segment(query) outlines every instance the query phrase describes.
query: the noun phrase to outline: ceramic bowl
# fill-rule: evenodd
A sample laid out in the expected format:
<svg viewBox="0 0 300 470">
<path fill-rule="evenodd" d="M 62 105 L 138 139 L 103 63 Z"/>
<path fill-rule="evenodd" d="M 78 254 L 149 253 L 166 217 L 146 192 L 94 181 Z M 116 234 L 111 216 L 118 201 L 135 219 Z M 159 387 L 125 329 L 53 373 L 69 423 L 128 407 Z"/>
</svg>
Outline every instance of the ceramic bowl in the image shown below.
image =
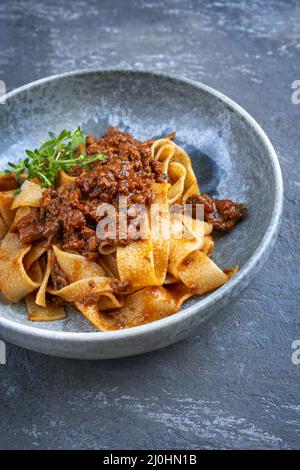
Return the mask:
<svg viewBox="0 0 300 470">
<path fill-rule="evenodd" d="M 172 130 L 177 132 L 176 142 L 189 153 L 203 193 L 207 192 L 222 198 L 228 198 L 247 203 L 249 216 L 229 234 L 217 238 L 214 260 L 224 268 L 238 263 L 241 269 L 236 276 L 221 288 L 204 296 L 191 298 L 178 313 L 153 323 L 129 329 L 111 332 L 96 332 L 81 314 L 72 312 L 66 320 L 49 323 L 32 323 L 27 320 L 27 314 L 23 303 L 14 306 L 1 298 L 0 305 L 0 334 L 1 338 L 26 348 L 52 355 L 85 359 L 111 358 L 138 354 L 164 347 L 194 333 L 202 322 L 219 310 L 227 309 L 230 316 L 229 304 L 236 299 L 265 262 L 275 242 L 280 223 L 283 197 L 282 177 L 276 154 L 269 140 L 261 128 L 249 114 L 229 98 L 207 86 L 190 80 L 147 72 L 140 72 L 116 70 L 72 72 L 43 79 L 15 90 L 2 97 L 0 103 L 0 132 L 1 136 L 0 167 L 4 169 L 8 160 L 17 160 L 24 155 L 24 149 L 31 149 L 40 145 L 50 130 L 57 132 L 65 128 L 74 130 L 79 124 L 85 132 L 99 135 L 110 125 L 115 125 L 141 139 L 165 135 Z"/>
</svg>

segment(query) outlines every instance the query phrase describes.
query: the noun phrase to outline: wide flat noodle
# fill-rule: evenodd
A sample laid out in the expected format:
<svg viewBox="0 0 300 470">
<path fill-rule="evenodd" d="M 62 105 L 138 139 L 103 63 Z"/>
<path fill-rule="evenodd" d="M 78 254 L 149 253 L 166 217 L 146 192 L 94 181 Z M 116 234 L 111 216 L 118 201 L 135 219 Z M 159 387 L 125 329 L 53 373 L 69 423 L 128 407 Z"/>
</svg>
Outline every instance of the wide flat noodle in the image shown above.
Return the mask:
<svg viewBox="0 0 300 470">
<path fill-rule="evenodd" d="M 53 246 L 53 250 L 58 263 L 60 267 L 64 272 L 67 276 L 70 283 L 78 281 L 78 280 L 92 278 L 96 276 L 101 277 L 106 275 L 102 267 L 98 264 L 96 262 L 90 261 L 84 256 L 73 253 L 66 252 L 60 249 L 56 246 Z"/>
<path fill-rule="evenodd" d="M 9 227 L 11 225 L 13 221 L 15 216 L 15 212 L 12 208 L 12 204 L 13 204 L 15 197 L 15 192 L 13 191 L 7 191 L 3 192 L 0 192 L 0 213 L 3 218 L 6 222 Z"/>
<path fill-rule="evenodd" d="M 181 164 L 185 167 L 186 171 L 186 175 L 184 187 L 185 192 L 190 189 L 188 188 L 194 187 L 195 191 L 197 191 L 193 194 L 199 194 L 199 191 L 197 179 L 193 170 L 190 158 L 188 155 L 182 148 L 173 143 L 173 145 L 175 145 L 176 149 L 174 156 L 172 160 L 173 161 Z"/>
<path fill-rule="evenodd" d="M 23 263 L 24 263 L 25 270 L 28 271 L 33 263 L 37 260 L 42 257 L 43 254 L 46 253 L 47 249 L 47 243 L 46 241 L 42 241 L 40 242 L 35 243 L 31 246 L 30 250 L 24 257 Z"/>
<path fill-rule="evenodd" d="M 52 261 L 53 254 L 51 249 L 50 248 L 47 252 L 47 263 L 46 268 L 42 282 L 37 293 L 35 301 L 37 305 L 44 307 L 48 306 L 47 305 L 46 300 L 46 294 L 47 286 L 49 279 L 51 271 Z"/>
<path fill-rule="evenodd" d="M 76 180 L 76 177 L 70 175 L 65 172 L 66 171 L 61 170 L 58 175 L 57 185 L 58 187 L 65 186 L 70 186 L 74 184 Z"/>
<path fill-rule="evenodd" d="M 118 268 L 121 280 L 129 282 L 134 287 L 143 287 L 147 285 L 156 285 L 157 281 L 155 273 L 153 253 L 153 247 L 151 239 L 146 240 L 138 240 L 131 243 L 124 247 L 123 246 L 117 247 L 117 260 Z"/>
<path fill-rule="evenodd" d="M 108 277 L 112 277 L 118 279 L 120 279 L 116 257 L 115 255 L 111 254 L 102 257 L 99 262 L 105 273 Z"/>
<path fill-rule="evenodd" d="M 173 225 L 171 228 L 170 250 L 168 272 L 172 274 L 176 279 L 180 279 L 179 272 L 180 267 L 186 258 L 188 256 L 194 251 L 202 248 L 204 242 L 205 222 L 183 219 L 183 226 L 179 224 Z M 185 227 L 186 231 L 185 236 L 182 236 L 182 231 Z"/>
<path fill-rule="evenodd" d="M 39 207 L 42 198 L 42 194 L 46 190 L 40 186 L 40 185 L 28 180 L 22 184 L 20 193 L 16 195 L 11 207 L 12 209 L 16 209 L 19 207 L 24 207 L 28 206 L 33 207 Z"/>
<path fill-rule="evenodd" d="M 205 221 L 196 218 L 196 219 L 192 218 L 188 216 L 183 216 L 182 221 L 182 223 L 185 229 L 185 234 L 189 236 L 189 238 L 194 237 L 203 243 L 203 237 L 212 234 L 213 226 Z"/>
<path fill-rule="evenodd" d="M 155 184 L 155 190 L 156 194 L 155 203 L 158 209 L 158 219 L 151 217 L 151 222 L 154 221 L 155 227 L 151 226 L 148 218 L 144 219 L 145 229 L 145 233 L 148 234 L 148 238 L 144 240 L 137 240 L 125 246 L 118 247 L 116 256 L 119 274 L 121 280 L 129 282 L 133 288 L 158 285 L 162 285 L 165 279 L 167 272 L 169 245 L 169 213 L 167 199 L 168 183 Z M 151 232 L 156 234 L 153 241 Z"/>
<path fill-rule="evenodd" d="M 182 195 L 184 191 L 185 181 L 186 175 L 187 173 L 185 168 L 182 164 L 175 162 L 171 162 L 168 167 L 168 180 L 171 186 L 168 193 L 168 199 L 170 205 L 176 202 Z"/>
<path fill-rule="evenodd" d="M 99 317 L 99 328 L 103 330 L 113 330 L 127 328 L 141 325 L 152 322 L 173 314 L 178 311 L 185 300 L 192 295 L 184 286 L 178 286 L 171 291 L 161 286 L 149 286 L 126 297 L 124 307 L 106 313 L 102 312 Z"/>
<path fill-rule="evenodd" d="M 228 278 L 226 274 L 207 256 L 202 252 L 197 250 L 194 251 L 182 262 L 178 268 L 178 277 L 192 292 L 200 295 L 210 291 L 222 285 L 227 282 Z"/>
<path fill-rule="evenodd" d="M 54 306 L 51 302 L 47 302 L 46 296 L 47 288 L 51 271 L 53 259 L 53 253 L 52 249 L 47 249 L 47 263 L 43 274 L 40 264 L 40 259 L 39 254 L 44 253 L 44 246 L 40 243 L 25 256 L 32 255 L 28 258 L 27 262 L 30 267 L 29 272 L 35 280 L 40 279 L 40 286 L 35 296 L 32 294 L 26 297 L 26 304 L 28 312 L 28 319 L 34 321 L 46 321 L 59 320 L 65 318 L 66 314 L 64 308 L 61 306 Z M 44 261 L 42 257 L 41 261 Z"/>
<path fill-rule="evenodd" d="M 12 232 L 16 230 L 17 223 L 25 216 L 29 214 L 31 211 L 30 207 L 28 206 L 20 206 L 15 212 L 14 220 L 13 221 L 9 228 L 10 232 Z"/>
<path fill-rule="evenodd" d="M 103 315 L 103 311 L 107 310 L 116 309 L 120 309 L 124 304 L 123 300 L 121 303 L 114 295 L 109 296 L 104 296 L 99 299 L 98 302 L 92 301 L 88 302 L 84 302 L 78 301 L 74 303 L 76 307 L 96 328 L 102 330 Z"/>
<path fill-rule="evenodd" d="M 199 187 L 197 182 L 194 182 L 191 186 L 187 188 L 182 196 L 182 197 L 181 201 L 183 205 L 184 204 L 187 202 L 188 198 L 196 194 L 199 194 Z"/>
<path fill-rule="evenodd" d="M 213 248 L 213 241 L 209 237 L 212 230 L 211 224 L 196 219 L 192 219 L 188 217 L 183 217 L 183 224 L 188 232 L 182 237 L 177 236 L 176 230 L 180 229 L 180 225 L 173 226 L 170 248 L 169 266 L 168 270 L 176 279 L 181 281 L 185 285 L 195 294 L 203 294 L 224 284 L 228 279 L 226 275 L 206 254 L 210 254 Z"/>
<path fill-rule="evenodd" d="M 77 302 L 76 304 L 76 308 L 83 314 L 94 327 L 100 330 L 102 330 L 102 319 L 98 306 L 96 302 L 86 303 L 81 302 Z"/>
<path fill-rule="evenodd" d="M 17 180 L 16 182 L 15 174 L 10 174 L 6 175 L 0 175 L 0 191 L 6 191 L 13 190 L 17 189 L 18 185 Z"/>
<path fill-rule="evenodd" d="M 39 284 L 41 284 L 43 280 L 43 274 L 39 260 L 37 260 L 33 262 L 29 269 L 30 270 L 26 270 L 27 273 L 31 279 L 35 282 Z"/>
<path fill-rule="evenodd" d="M 28 275 L 25 270 L 23 263 L 24 256 L 30 251 L 30 245 L 24 245 L 21 243 L 18 234 L 7 233 L 2 241 L 0 249 L 0 289 L 8 300 L 15 303 L 19 302 L 24 297 L 39 287 L 39 283 L 33 281 Z"/>
<path fill-rule="evenodd" d="M 173 142 L 171 140 L 163 138 L 157 140 L 152 144 L 151 149 L 152 157 L 161 162 L 163 172 L 168 175 L 168 180 L 171 185 L 169 192 L 169 204 L 172 204 L 182 198 L 182 203 L 186 202 L 187 198 L 193 194 L 199 194 L 199 189 L 197 179 L 193 170 L 189 156 L 185 151 Z M 172 165 L 176 162 L 176 166 Z M 185 179 L 182 182 L 181 178 Z"/>
<path fill-rule="evenodd" d="M 214 241 L 212 236 L 210 235 L 208 235 L 204 237 L 204 242 L 202 247 L 201 250 L 202 251 L 209 257 L 211 257 L 213 253 L 214 247 Z"/>
<path fill-rule="evenodd" d="M 153 251 L 153 258 L 155 274 L 158 285 L 162 285 L 166 279 L 168 264 L 170 245 L 170 217 L 168 201 L 168 197 L 169 183 L 156 184 L 154 185 L 155 195 L 154 206 L 158 208 L 157 219 L 152 220 L 151 216 L 151 223 L 154 223 L 155 227 L 151 226 L 151 232 Z M 151 212 L 153 206 L 150 209 Z"/>
<path fill-rule="evenodd" d="M 1 214 L 0 216 L 0 241 L 4 238 L 8 230 L 8 226 L 6 222 L 2 216 Z"/>
<path fill-rule="evenodd" d="M 234 265 L 230 268 L 225 270 L 224 271 L 228 279 L 229 280 L 236 275 L 239 270 L 239 265 Z"/>
<path fill-rule="evenodd" d="M 55 306 L 50 304 L 45 308 L 36 304 L 35 301 L 35 294 L 28 294 L 25 299 L 28 315 L 28 319 L 31 321 L 35 321 L 39 322 L 50 321 L 60 320 L 66 318 L 66 314 L 65 309 L 61 306 Z"/>
<path fill-rule="evenodd" d="M 116 289 L 117 285 L 117 281 L 115 279 L 104 277 L 94 277 L 92 278 L 84 279 L 74 282 L 59 290 L 49 289 L 48 288 L 48 292 L 52 294 L 60 297 L 69 302 L 83 301 L 84 298 L 87 303 L 89 301 L 97 301 L 103 296 L 112 298 Z"/>
<path fill-rule="evenodd" d="M 172 284 L 179 282 L 178 281 L 172 274 L 168 273 L 167 272 L 166 280 L 165 278 L 164 286 Z"/>
<path fill-rule="evenodd" d="M 155 141 L 154 142 L 151 147 L 151 151 L 152 157 L 159 161 L 161 163 L 162 171 L 163 173 L 168 174 L 168 171 L 169 165 L 176 151 L 176 149 L 175 145 L 171 140 L 167 139 L 159 139 Z"/>
<path fill-rule="evenodd" d="M 104 242 L 101 246 L 99 246 L 98 250 L 100 254 L 106 256 L 106 255 L 110 255 L 116 252 L 116 246 L 108 242 Z"/>
<path fill-rule="evenodd" d="M 184 204 L 191 195 L 199 193 L 199 188 L 188 154 L 169 139 L 157 139 L 151 146 L 152 157 L 160 162 L 164 173 L 168 175 L 168 182 L 160 184 L 154 183 L 155 200 L 148 210 L 148 216 L 145 222 L 148 239 L 132 241 L 127 245 L 116 248 L 112 244 L 102 245 L 98 252 L 104 256 L 99 263 L 90 261 L 85 257 L 75 253 L 65 252 L 57 245 L 47 249 L 46 242 L 39 242 L 32 245 L 22 245 L 18 235 L 12 232 L 16 229 L 18 221 L 34 207 L 39 207 L 44 189 L 37 182 L 25 180 L 17 196 L 13 190 L 0 192 L 0 241 L 3 237 L 0 249 L 0 289 L 9 300 L 16 303 L 25 296 L 30 321 L 49 321 L 65 318 L 66 314 L 64 308 L 51 304 L 47 304 L 46 295 L 55 296 L 75 305 L 95 327 L 105 331 L 137 326 L 163 318 L 178 311 L 185 300 L 195 294 L 203 294 L 224 284 L 237 272 L 238 267 L 234 266 L 224 272 L 209 258 L 213 253 L 214 243 L 211 233 L 213 228 L 211 224 L 184 215 L 182 219 L 182 227 L 189 236 L 177 236 L 178 232 L 170 230 L 170 205 L 177 203 Z M 55 258 L 69 284 L 58 290 L 49 287 L 49 281 Z M 61 171 L 58 176 L 58 186 L 73 185 L 77 178 Z M 153 218 L 153 213 L 158 206 L 158 219 Z M 131 284 L 131 291 L 128 285 L 119 281 L 126 281 Z M 61 276 L 58 269 L 57 276 Z"/>
<path fill-rule="evenodd" d="M 97 263 L 88 260 L 83 256 L 72 253 L 65 252 L 61 250 L 55 245 L 53 249 L 58 263 L 60 267 L 66 275 L 71 284 L 84 279 L 88 280 L 97 276 L 100 277 L 106 277 L 105 270 Z M 107 294 L 100 298 L 96 298 L 94 302 L 90 299 L 88 304 L 80 300 L 74 301 L 76 307 L 87 316 L 92 310 L 92 306 L 94 305 L 95 309 L 108 309 L 121 307 L 122 303 L 116 298 L 114 294 Z M 90 320 L 96 327 L 95 322 L 96 314 L 93 313 L 93 321 Z"/>
</svg>

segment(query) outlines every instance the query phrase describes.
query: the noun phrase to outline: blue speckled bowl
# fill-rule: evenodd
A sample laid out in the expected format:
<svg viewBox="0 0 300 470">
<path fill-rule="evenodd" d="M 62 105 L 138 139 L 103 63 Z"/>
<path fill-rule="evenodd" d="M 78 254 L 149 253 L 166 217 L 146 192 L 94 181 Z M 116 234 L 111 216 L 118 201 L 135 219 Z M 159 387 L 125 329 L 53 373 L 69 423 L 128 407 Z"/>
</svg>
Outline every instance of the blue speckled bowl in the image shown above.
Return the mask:
<svg viewBox="0 0 300 470">
<path fill-rule="evenodd" d="M 176 142 L 184 147 L 190 154 L 203 192 L 209 192 L 219 196 L 245 202 L 249 208 L 249 216 L 231 233 L 218 238 L 214 258 L 223 268 L 238 263 L 241 269 L 233 279 L 221 288 L 205 296 L 189 300 L 177 314 L 147 325 L 114 332 L 96 332 L 80 314 L 72 312 L 66 320 L 49 323 L 33 323 L 28 321 L 24 304 L 12 305 L 1 299 L 0 308 L 0 335 L 4 339 L 33 350 L 59 356 L 89 359 L 118 357 L 137 354 L 157 349 L 175 342 L 194 332 L 201 322 L 220 309 L 226 308 L 248 284 L 266 260 L 276 240 L 282 211 L 283 191 L 281 172 L 275 152 L 267 137 L 253 118 L 229 98 L 202 84 L 173 77 L 145 72 L 113 71 L 82 71 L 46 78 L 20 88 L 0 99 L 1 169 L 10 160 L 16 160 L 24 155 L 24 149 L 37 147 L 50 130 L 59 131 L 64 128 L 75 129 L 79 124 L 85 132 L 99 134 L 111 124 L 129 131 L 142 140 L 175 130 L 177 134 Z"/>
</svg>

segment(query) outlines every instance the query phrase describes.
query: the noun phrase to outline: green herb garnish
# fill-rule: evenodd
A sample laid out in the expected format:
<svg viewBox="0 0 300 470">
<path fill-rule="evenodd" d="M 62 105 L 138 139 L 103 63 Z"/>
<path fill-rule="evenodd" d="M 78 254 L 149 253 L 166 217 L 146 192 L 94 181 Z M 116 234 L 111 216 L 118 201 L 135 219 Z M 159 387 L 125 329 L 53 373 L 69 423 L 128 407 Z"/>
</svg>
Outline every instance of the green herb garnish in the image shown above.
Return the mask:
<svg viewBox="0 0 300 470">
<path fill-rule="evenodd" d="M 76 153 L 78 146 L 85 143 L 85 138 L 79 126 L 74 133 L 68 130 L 63 130 L 57 137 L 53 132 L 49 132 L 50 140 L 44 142 L 40 148 L 33 151 L 26 149 L 27 158 L 21 160 L 16 164 L 9 162 L 8 165 L 14 170 L 11 170 L 14 174 L 18 182 L 23 174 L 27 174 L 28 179 L 32 179 L 36 177 L 40 180 L 42 186 L 48 188 L 54 185 L 58 173 L 61 169 L 68 173 L 74 166 L 84 167 L 89 170 L 91 164 L 97 161 L 103 161 L 106 157 L 101 153 L 91 156 L 87 155 L 85 151 L 78 155 Z"/>
<path fill-rule="evenodd" d="M 9 176 L 11 173 L 11 171 L 6 169 L 7 170 L 1 170 L 0 172 L 0 176 Z"/>
</svg>

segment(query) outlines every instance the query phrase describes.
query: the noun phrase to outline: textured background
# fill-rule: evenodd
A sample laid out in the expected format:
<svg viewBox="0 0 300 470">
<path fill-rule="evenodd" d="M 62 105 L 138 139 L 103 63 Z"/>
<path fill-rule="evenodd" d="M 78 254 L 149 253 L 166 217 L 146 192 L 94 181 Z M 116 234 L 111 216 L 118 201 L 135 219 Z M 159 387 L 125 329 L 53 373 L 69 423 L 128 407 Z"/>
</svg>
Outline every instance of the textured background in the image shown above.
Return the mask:
<svg viewBox="0 0 300 470">
<path fill-rule="evenodd" d="M 7 366 L 0 366 L 0 448 L 102 448 L 106 449 L 135 448 L 300 448 L 300 367 L 291 363 L 292 341 L 300 339 L 299 246 L 300 215 L 299 210 L 300 171 L 299 154 L 300 105 L 291 104 L 291 82 L 300 78 L 300 1 L 182 1 L 176 0 L 146 1 L 76 1 L 2 0 L 0 4 L 0 78 L 5 81 L 9 90 L 36 79 L 59 72 L 91 67 L 130 67 L 175 73 L 201 81 L 227 94 L 247 109 L 265 129 L 279 155 L 285 181 L 285 212 L 279 240 L 268 264 L 236 303 L 203 326 L 193 337 L 166 349 L 139 357 L 101 362 L 84 362 L 51 358 L 8 345 Z"/>
</svg>

